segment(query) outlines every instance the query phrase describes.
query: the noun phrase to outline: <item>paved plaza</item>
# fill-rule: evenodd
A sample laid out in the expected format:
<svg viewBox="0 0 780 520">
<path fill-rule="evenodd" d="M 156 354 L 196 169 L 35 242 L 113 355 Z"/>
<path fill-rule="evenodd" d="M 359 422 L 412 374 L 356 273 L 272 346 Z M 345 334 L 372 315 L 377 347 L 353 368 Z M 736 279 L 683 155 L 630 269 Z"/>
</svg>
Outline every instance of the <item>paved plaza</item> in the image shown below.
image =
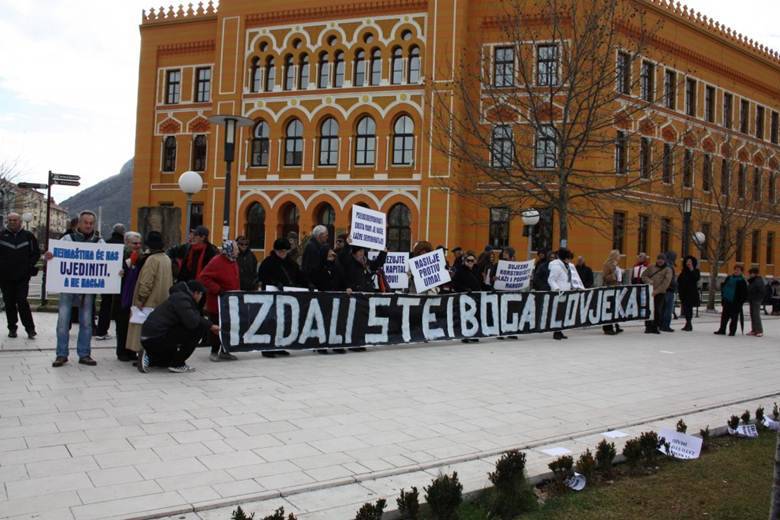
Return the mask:
<svg viewBox="0 0 780 520">
<path fill-rule="evenodd" d="M 392 507 L 399 488 L 426 485 L 438 472 L 457 469 L 467 491 L 484 487 L 497 454 L 509 448 L 526 449 L 529 474 L 540 474 L 554 457 L 542 451 L 553 446 L 567 448 L 575 454 L 595 446 L 607 429 L 618 429 L 632 436 L 651 428 L 671 427 L 683 416 L 691 431 L 723 425 L 730 414 L 780 399 L 778 360 L 780 320 L 765 319 L 765 338 L 713 336 L 715 315 L 707 315 L 694 323 L 695 331 L 652 336 L 643 334 L 638 322 L 616 337 L 604 336 L 599 328 L 569 332 L 569 341 L 555 342 L 550 334 L 526 336 L 517 341 L 486 341 L 476 344 L 449 343 L 402 346 L 342 355 L 295 354 L 287 358 L 267 359 L 256 353 L 241 353 L 238 362 L 209 363 L 207 349 L 198 349 L 191 361 L 197 372 L 177 375 L 157 369 L 146 375 L 114 358 L 113 341 L 93 342 L 97 368 L 71 364 L 53 369 L 55 314 L 35 314 L 41 336 L 35 340 L 1 338 L 0 349 L 0 518 L 79 520 L 122 518 L 228 519 L 235 503 L 243 503 L 260 518 L 281 505 L 303 519 L 351 519 L 361 503 L 387 496 Z M 620 451 L 625 438 L 615 440 Z"/>
</svg>

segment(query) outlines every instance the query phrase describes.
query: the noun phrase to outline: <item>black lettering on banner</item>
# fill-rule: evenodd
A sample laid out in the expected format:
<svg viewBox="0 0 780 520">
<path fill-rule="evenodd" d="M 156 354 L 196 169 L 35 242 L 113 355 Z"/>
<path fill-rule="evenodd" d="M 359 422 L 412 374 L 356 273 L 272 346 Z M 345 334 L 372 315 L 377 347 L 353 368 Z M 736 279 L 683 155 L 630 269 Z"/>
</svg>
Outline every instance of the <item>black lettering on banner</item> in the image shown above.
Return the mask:
<svg viewBox="0 0 780 520">
<path fill-rule="evenodd" d="M 283 349 L 311 349 L 332 346 L 382 345 L 542 332 L 642 319 L 648 316 L 648 286 L 636 285 L 565 292 L 481 292 L 431 296 L 420 295 L 311 292 L 289 293 L 229 292 L 220 296 L 221 339 L 226 350 L 239 351 Z"/>
</svg>

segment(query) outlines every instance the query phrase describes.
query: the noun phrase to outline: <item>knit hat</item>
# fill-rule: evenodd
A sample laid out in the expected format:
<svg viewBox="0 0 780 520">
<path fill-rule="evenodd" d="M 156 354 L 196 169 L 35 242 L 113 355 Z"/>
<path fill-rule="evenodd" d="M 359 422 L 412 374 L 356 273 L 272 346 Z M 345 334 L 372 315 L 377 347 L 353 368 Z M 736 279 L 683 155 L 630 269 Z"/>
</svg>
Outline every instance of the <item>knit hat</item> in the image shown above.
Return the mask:
<svg viewBox="0 0 780 520">
<path fill-rule="evenodd" d="M 145 240 L 145 245 L 148 249 L 153 250 L 160 250 L 164 249 L 164 245 L 162 236 L 160 232 L 156 231 L 151 231 L 147 233 Z"/>
</svg>

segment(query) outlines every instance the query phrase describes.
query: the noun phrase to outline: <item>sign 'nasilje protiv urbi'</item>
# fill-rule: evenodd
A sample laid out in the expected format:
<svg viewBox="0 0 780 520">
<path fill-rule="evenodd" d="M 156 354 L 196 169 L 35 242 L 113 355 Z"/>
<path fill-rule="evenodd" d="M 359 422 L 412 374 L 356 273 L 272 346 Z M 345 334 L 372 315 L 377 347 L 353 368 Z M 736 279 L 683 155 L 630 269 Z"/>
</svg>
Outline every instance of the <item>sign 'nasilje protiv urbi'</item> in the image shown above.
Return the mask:
<svg viewBox="0 0 780 520">
<path fill-rule="evenodd" d="M 234 351 L 281 349 L 305 349 L 327 347 L 398 344 L 414 342 L 535 333 L 634 320 L 648 319 L 649 315 L 648 285 L 597 288 L 585 291 L 508 293 L 480 292 L 433 296 L 424 295 L 309 292 L 297 293 L 230 292 L 220 295 L 221 338 L 225 348 Z"/>
</svg>

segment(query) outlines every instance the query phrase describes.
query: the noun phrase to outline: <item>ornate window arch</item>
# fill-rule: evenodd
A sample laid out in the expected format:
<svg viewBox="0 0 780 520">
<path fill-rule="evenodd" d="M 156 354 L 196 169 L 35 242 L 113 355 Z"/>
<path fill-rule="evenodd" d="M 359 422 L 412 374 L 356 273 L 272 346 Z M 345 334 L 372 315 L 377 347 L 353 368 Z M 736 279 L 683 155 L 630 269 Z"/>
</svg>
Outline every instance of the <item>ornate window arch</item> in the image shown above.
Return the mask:
<svg viewBox="0 0 780 520">
<path fill-rule="evenodd" d="M 207 137 L 201 134 L 194 137 L 192 145 L 192 170 L 199 172 L 205 171 L 207 159 Z"/>
<path fill-rule="evenodd" d="M 176 159 L 177 149 L 176 138 L 173 136 L 167 136 L 163 142 L 163 151 L 162 172 L 174 172 L 176 168 Z"/>
<path fill-rule="evenodd" d="M 353 86 L 360 87 L 364 86 L 365 81 L 366 77 L 366 68 L 365 51 L 361 49 L 356 51 L 355 58 L 353 78 Z"/>
<path fill-rule="evenodd" d="M 362 116 L 358 122 L 357 127 L 356 143 L 355 148 L 355 164 L 359 166 L 375 165 L 376 153 L 376 125 L 374 120 L 369 116 Z"/>
<path fill-rule="evenodd" d="M 266 59 L 265 70 L 265 75 L 264 90 L 267 92 L 272 92 L 274 89 L 276 81 L 275 66 L 275 62 L 274 57 L 270 56 Z"/>
<path fill-rule="evenodd" d="M 375 86 L 381 84 L 382 66 L 382 57 L 381 50 L 377 48 L 374 48 L 371 54 L 371 64 L 370 85 Z"/>
<path fill-rule="evenodd" d="M 285 144 L 285 166 L 301 166 L 303 161 L 303 126 L 299 119 L 292 119 L 287 125 L 286 129 Z"/>
<path fill-rule="evenodd" d="M 397 118 L 394 124 L 392 165 L 412 165 L 414 161 L 414 122 L 410 116 L 404 114 Z"/>
<path fill-rule="evenodd" d="M 296 84 L 295 77 L 295 67 L 292 54 L 285 57 L 284 72 L 284 90 L 293 90 Z"/>
<path fill-rule="evenodd" d="M 339 125 L 334 117 L 327 117 L 320 126 L 320 146 L 319 165 L 324 166 L 338 166 L 339 138 Z"/>
<path fill-rule="evenodd" d="M 412 46 L 409 52 L 408 83 L 412 84 L 419 83 L 421 76 L 421 70 L 420 49 L 416 46 Z"/>
<path fill-rule="evenodd" d="M 259 92 L 261 89 L 261 75 L 260 58 L 255 56 L 252 60 L 251 69 L 251 77 L 250 92 Z"/>
<path fill-rule="evenodd" d="M 404 203 L 397 203 L 393 205 L 388 213 L 387 244 L 387 250 L 392 251 L 405 252 L 411 250 L 411 214 L 409 209 Z"/>
<path fill-rule="evenodd" d="M 269 136 L 269 128 L 267 123 L 261 120 L 254 126 L 253 137 L 251 145 L 251 166 L 268 166 L 269 162 L 270 143 Z"/>
<path fill-rule="evenodd" d="M 265 210 L 259 202 L 253 202 L 246 211 L 245 235 L 249 242 L 250 249 L 264 249 L 265 239 Z"/>
<path fill-rule="evenodd" d="M 288 202 L 281 207 L 279 214 L 279 237 L 284 238 L 288 238 L 288 235 L 292 232 L 299 234 L 299 225 L 300 213 L 298 208 L 293 202 Z"/>
<path fill-rule="evenodd" d="M 330 83 L 329 79 L 330 75 L 330 66 L 328 54 L 327 52 L 322 52 L 319 57 L 318 76 L 318 88 L 328 88 Z"/>
<path fill-rule="evenodd" d="M 397 85 L 403 83 L 404 69 L 403 52 L 400 47 L 396 47 L 392 52 L 391 67 L 391 84 Z"/>
<path fill-rule="evenodd" d="M 308 89 L 309 84 L 310 70 L 310 66 L 308 54 L 302 54 L 300 57 L 300 69 L 298 83 L 298 88 L 302 90 Z"/>
</svg>

